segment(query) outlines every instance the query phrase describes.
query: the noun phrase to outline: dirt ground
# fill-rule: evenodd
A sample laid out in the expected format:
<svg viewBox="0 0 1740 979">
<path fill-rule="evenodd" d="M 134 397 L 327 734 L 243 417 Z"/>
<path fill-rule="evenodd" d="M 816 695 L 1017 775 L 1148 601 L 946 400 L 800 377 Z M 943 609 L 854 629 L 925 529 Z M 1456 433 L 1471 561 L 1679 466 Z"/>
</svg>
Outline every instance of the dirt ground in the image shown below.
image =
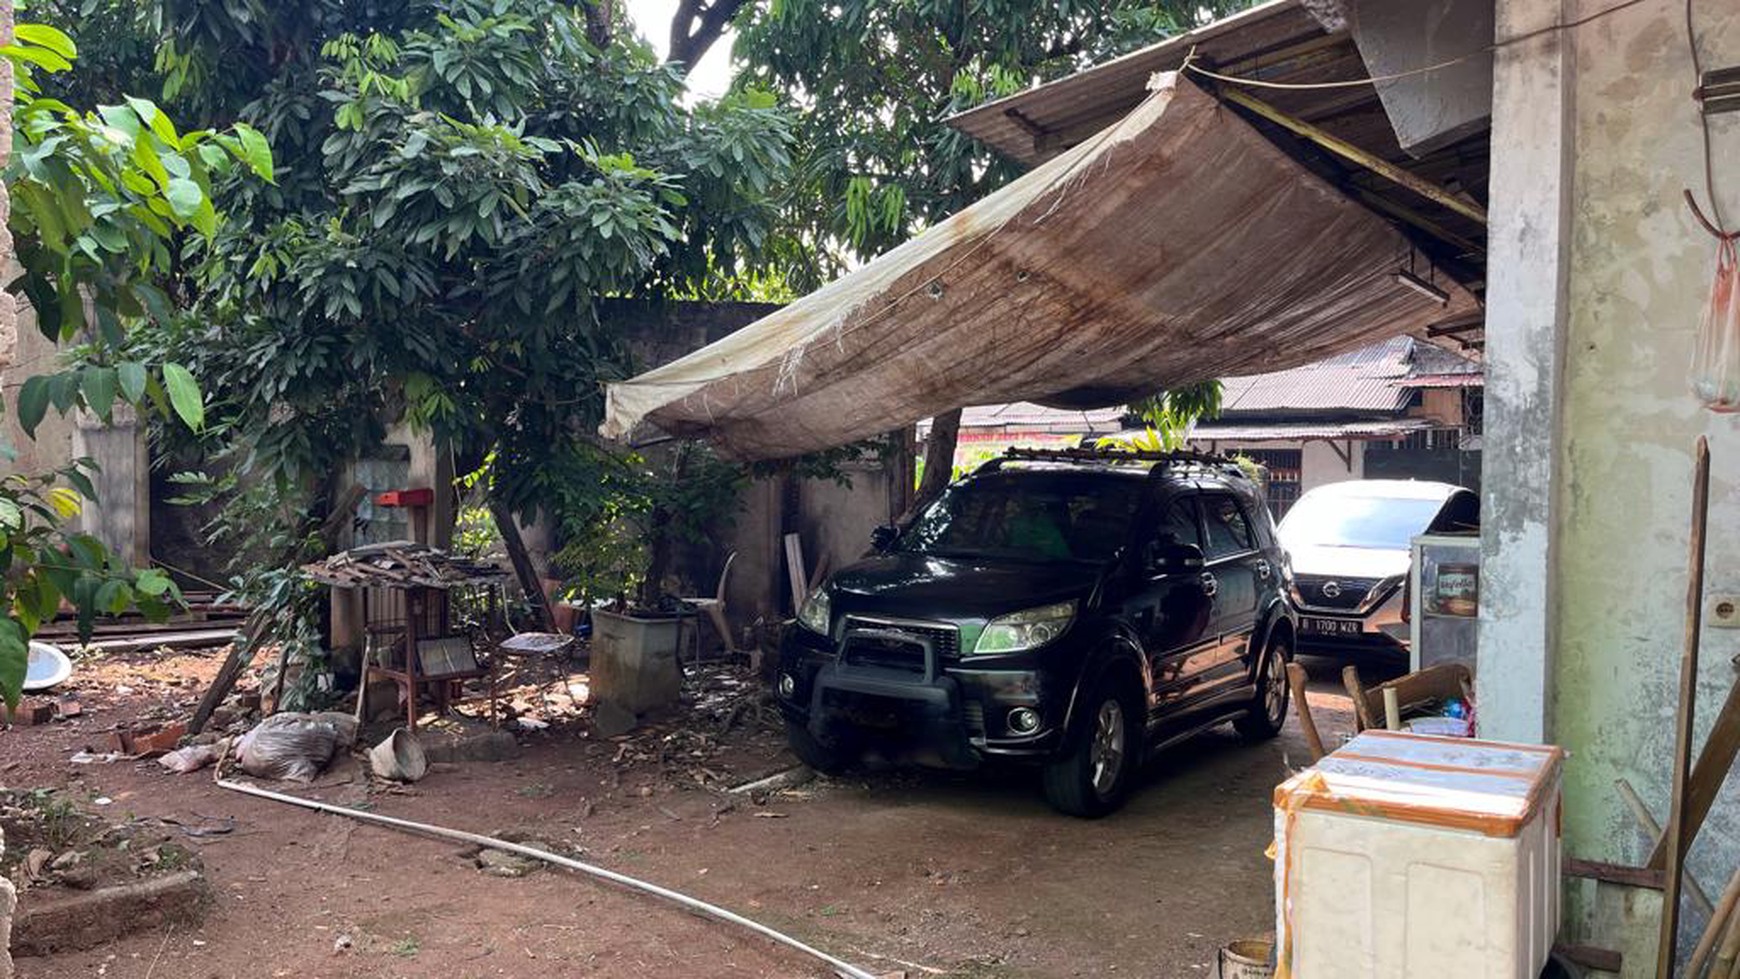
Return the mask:
<svg viewBox="0 0 1740 979">
<path fill-rule="evenodd" d="M 1270 789 L 1305 758 L 1292 720 L 1280 739 L 1246 746 L 1229 730 L 1211 732 L 1156 759 L 1127 809 L 1101 822 L 1076 821 L 1050 812 L 1027 772 L 951 775 L 899 770 L 818 782 L 758 800 L 698 785 L 743 781 L 793 764 L 777 732 L 741 723 L 716 745 L 641 737 L 629 746 L 594 737 L 584 725 L 521 733 L 521 754 L 509 762 L 440 765 L 412 788 L 370 793 L 361 778 L 330 777 L 291 792 L 482 833 L 531 837 L 597 864 L 723 905 L 879 974 L 969 977 L 1212 977 L 1219 945 L 1272 929 Z M 102 949 L 18 961 L 22 979 L 341 976 L 825 977 L 826 967 L 756 936 L 589 878 L 551 869 L 516 878 L 486 875 L 462 847 L 240 795 L 214 785 L 210 771 L 176 776 L 147 761 L 75 766 L 67 760 L 82 747 L 101 750 L 109 729 L 136 716 L 185 714 L 219 664 L 217 654 L 111 659 L 83 666 L 74 684 L 87 714 L 78 720 L 0 732 L 0 787 L 59 787 L 78 799 L 112 798 L 105 816 L 206 825 L 231 817 L 237 828 L 225 835 L 191 838 L 219 897 L 202 925 L 182 932 L 139 934 Z M 1313 663 L 1313 709 L 1327 742 L 1352 725 L 1330 663 Z"/>
</svg>

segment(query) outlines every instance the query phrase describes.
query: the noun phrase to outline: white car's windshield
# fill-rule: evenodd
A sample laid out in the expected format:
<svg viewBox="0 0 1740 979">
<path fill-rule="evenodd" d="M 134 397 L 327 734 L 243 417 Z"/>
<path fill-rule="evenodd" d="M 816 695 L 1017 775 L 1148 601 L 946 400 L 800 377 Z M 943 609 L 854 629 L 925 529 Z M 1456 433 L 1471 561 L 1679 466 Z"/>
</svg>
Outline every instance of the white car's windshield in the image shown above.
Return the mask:
<svg viewBox="0 0 1740 979">
<path fill-rule="evenodd" d="M 1283 544 L 1290 549 L 1325 546 L 1401 550 L 1408 548 L 1411 538 L 1425 531 L 1442 506 L 1442 501 L 1431 499 L 1319 495 L 1308 495 L 1299 500 L 1286 515 L 1278 529 Z"/>
</svg>

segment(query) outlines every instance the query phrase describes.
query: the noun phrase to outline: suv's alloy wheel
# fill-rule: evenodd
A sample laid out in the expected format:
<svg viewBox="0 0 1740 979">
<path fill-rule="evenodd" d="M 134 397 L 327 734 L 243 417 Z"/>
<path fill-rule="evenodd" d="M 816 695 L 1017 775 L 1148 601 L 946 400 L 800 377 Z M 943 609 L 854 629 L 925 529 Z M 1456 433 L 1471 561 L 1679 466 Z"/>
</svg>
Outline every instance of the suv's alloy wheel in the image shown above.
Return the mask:
<svg viewBox="0 0 1740 979">
<path fill-rule="evenodd" d="M 1097 715 L 1091 750 L 1092 784 L 1095 793 L 1102 798 L 1109 797 L 1117 786 L 1127 756 L 1127 735 L 1122 705 L 1115 699 L 1108 699 L 1101 704 Z"/>
</svg>

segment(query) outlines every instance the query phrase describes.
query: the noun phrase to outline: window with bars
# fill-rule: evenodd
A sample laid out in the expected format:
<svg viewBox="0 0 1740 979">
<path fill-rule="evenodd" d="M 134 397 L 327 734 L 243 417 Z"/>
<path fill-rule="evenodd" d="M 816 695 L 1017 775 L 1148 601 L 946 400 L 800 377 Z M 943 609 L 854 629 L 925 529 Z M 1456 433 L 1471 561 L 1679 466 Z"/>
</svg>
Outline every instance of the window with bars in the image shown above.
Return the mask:
<svg viewBox="0 0 1740 979">
<path fill-rule="evenodd" d="M 1303 450 L 1295 449 L 1239 449 L 1238 454 L 1251 459 L 1265 468 L 1264 488 L 1266 500 L 1275 519 L 1279 520 L 1300 497 Z"/>
</svg>

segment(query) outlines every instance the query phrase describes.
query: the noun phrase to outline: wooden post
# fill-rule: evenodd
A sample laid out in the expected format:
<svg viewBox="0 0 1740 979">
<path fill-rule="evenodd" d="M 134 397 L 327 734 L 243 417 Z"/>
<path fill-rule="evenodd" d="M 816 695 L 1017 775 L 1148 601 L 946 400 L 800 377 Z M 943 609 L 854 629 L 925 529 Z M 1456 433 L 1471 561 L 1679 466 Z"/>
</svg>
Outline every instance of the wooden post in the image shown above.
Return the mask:
<svg viewBox="0 0 1740 979">
<path fill-rule="evenodd" d="M 1696 444 L 1683 650 L 1681 658 L 1669 818 L 1663 841 L 1665 848 L 1665 884 L 1656 971 L 1658 979 L 1671 979 L 1676 957 L 1679 906 L 1685 850 L 1686 788 L 1690 773 L 1692 729 L 1696 699 L 1710 470 L 1710 455 L 1706 437 L 1700 436 Z"/>
<path fill-rule="evenodd" d="M 1306 698 L 1307 675 L 1303 666 L 1294 662 L 1289 662 L 1286 667 L 1287 677 L 1294 701 L 1302 732 L 1308 747 L 1312 753 L 1312 759 L 1314 763 L 1323 757 L 1326 752 Z"/>
</svg>

